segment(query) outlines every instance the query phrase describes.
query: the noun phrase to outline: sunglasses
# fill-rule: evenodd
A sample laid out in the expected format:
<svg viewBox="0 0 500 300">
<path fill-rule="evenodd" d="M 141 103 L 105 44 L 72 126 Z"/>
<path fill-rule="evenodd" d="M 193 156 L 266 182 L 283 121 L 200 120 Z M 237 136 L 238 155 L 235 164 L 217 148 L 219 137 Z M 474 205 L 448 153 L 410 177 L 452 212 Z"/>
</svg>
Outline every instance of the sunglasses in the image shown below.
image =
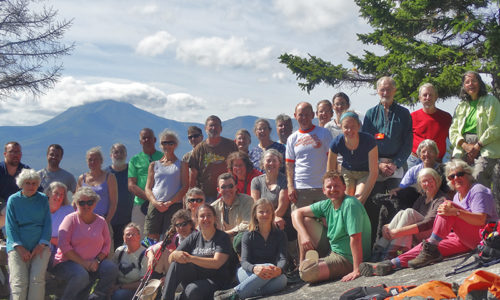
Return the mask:
<svg viewBox="0 0 500 300">
<path fill-rule="evenodd" d="M 185 222 L 175 224 L 174 226 L 177 228 L 180 228 L 185 226 L 189 224 L 191 222 L 189 221 L 183 221 Z"/>
<path fill-rule="evenodd" d="M 198 138 L 202 135 L 200 134 L 191 134 L 193 135 L 189 135 L 188 138 L 189 139 Z"/>
<path fill-rule="evenodd" d="M 174 141 L 161 141 L 161 145 L 167 145 L 171 146 L 176 144 L 176 142 Z"/>
<path fill-rule="evenodd" d="M 78 205 L 81 206 L 86 206 L 84 205 L 91 206 L 96 202 L 93 200 L 86 200 L 88 201 L 80 200 L 82 201 L 78 201 Z"/>
<path fill-rule="evenodd" d="M 189 203 L 196 203 L 194 202 L 198 203 L 201 203 L 205 200 L 201 198 L 191 198 L 187 200 Z"/>
<path fill-rule="evenodd" d="M 457 177 L 462 177 L 466 174 L 468 174 L 468 173 L 464 171 L 462 171 L 452 174 L 448 175 L 448 177 L 447 177 L 450 181 L 455 179 Z"/>
<path fill-rule="evenodd" d="M 234 188 L 234 184 L 229 184 L 227 185 L 223 185 L 222 184 L 221 189 L 225 190 L 226 189 L 230 189 Z"/>
</svg>

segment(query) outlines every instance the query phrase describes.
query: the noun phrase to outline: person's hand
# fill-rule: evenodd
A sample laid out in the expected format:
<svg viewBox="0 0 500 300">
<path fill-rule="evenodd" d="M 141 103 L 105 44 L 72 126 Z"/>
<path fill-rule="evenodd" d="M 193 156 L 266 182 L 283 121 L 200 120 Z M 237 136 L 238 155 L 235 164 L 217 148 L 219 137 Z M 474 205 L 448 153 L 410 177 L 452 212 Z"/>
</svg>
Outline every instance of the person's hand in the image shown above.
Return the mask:
<svg viewBox="0 0 500 300">
<path fill-rule="evenodd" d="M 286 226 L 286 221 L 281 217 L 276 216 L 274 220 L 274 221 L 276 225 L 280 230 L 284 230 L 285 224 Z"/>
<path fill-rule="evenodd" d="M 255 274 L 259 277 L 266 280 L 273 278 L 275 278 L 272 276 L 274 272 L 275 271 L 271 268 L 269 268 L 273 266 L 263 266 L 257 265 L 259 266 L 255 266 L 253 270 L 254 274 Z"/>
<path fill-rule="evenodd" d="M 36 258 L 34 257 L 38 254 L 42 259 L 43 252 L 46 246 L 47 245 L 42 244 L 38 244 L 33 250 L 31 253 L 30 258 L 31 259 Z"/>
<path fill-rule="evenodd" d="M 454 206 L 452 202 L 448 200 L 447 200 L 444 202 L 438 207 L 437 212 L 438 215 L 447 216 L 457 216 L 457 212 L 460 210 L 458 208 Z"/>
<path fill-rule="evenodd" d="M 95 260 L 90 261 L 89 267 L 89 271 L 94 272 L 96 272 L 97 271 L 99 267 L 99 263 L 98 261 L 94 259 Z"/>
<path fill-rule="evenodd" d="M 31 254 L 27 249 L 20 245 L 16 245 L 18 246 L 15 246 L 15 249 L 21 257 L 24 262 L 28 262 L 31 258 Z"/>
<path fill-rule="evenodd" d="M 291 186 L 288 186 L 288 192 L 289 200 L 293 203 L 295 204 L 297 201 L 297 193 L 295 187 Z"/>
<path fill-rule="evenodd" d="M 382 229 L 382 234 L 385 239 L 389 240 L 389 241 L 393 239 L 391 229 L 390 230 L 388 224 L 385 224 Z"/>
<path fill-rule="evenodd" d="M 305 253 L 309 250 L 315 250 L 314 245 L 311 240 L 309 235 L 305 236 L 301 239 L 301 243 L 300 245 Z"/>
<path fill-rule="evenodd" d="M 467 153 L 469 153 L 473 150 L 474 146 L 474 144 L 465 143 L 464 141 L 461 146 L 463 150 Z"/>
<path fill-rule="evenodd" d="M 188 259 L 189 255 L 187 252 L 181 251 L 176 251 L 171 254 L 172 255 L 174 255 L 173 258 L 174 261 L 183 264 L 188 263 Z"/>
<path fill-rule="evenodd" d="M 354 271 L 344 276 L 341 280 L 343 282 L 351 281 L 361 276 L 359 270 L 352 270 Z"/>
</svg>

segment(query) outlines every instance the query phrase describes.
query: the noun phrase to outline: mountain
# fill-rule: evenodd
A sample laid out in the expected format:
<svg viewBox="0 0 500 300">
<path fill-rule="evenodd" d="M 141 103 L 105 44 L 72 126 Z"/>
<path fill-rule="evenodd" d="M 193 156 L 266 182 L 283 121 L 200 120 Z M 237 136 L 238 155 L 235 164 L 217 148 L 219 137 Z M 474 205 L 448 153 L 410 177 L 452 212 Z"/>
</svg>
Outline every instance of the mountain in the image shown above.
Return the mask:
<svg viewBox="0 0 500 300">
<path fill-rule="evenodd" d="M 128 159 L 142 150 L 139 141 L 139 133 L 142 128 L 147 127 L 152 128 L 157 136 L 166 128 L 175 131 L 179 136 L 180 144 L 175 153 L 180 157 L 192 148 L 187 139 L 187 128 L 193 124 L 203 129 L 203 123 L 182 122 L 166 119 L 140 109 L 131 104 L 112 100 L 104 100 L 73 107 L 45 122 L 34 126 L 0 126 L 0 141 L 1 145 L 13 140 L 21 144 L 23 153 L 22 162 L 37 170 L 46 166 L 46 152 L 48 145 L 56 143 L 62 145 L 64 149 L 64 156 L 60 166 L 73 173 L 75 177 L 87 170 L 85 154 L 88 149 L 95 146 L 101 146 L 105 159 L 103 167 L 110 164 L 109 151 L 112 144 L 119 142 L 126 145 L 128 152 Z M 258 141 L 253 134 L 253 126 L 257 116 L 240 116 L 223 122 L 223 136 L 233 139 L 237 129 L 246 128 L 252 135 L 252 146 L 257 145 Z M 273 120 L 269 120 L 272 127 L 272 137 L 275 141 L 277 137 Z"/>
</svg>

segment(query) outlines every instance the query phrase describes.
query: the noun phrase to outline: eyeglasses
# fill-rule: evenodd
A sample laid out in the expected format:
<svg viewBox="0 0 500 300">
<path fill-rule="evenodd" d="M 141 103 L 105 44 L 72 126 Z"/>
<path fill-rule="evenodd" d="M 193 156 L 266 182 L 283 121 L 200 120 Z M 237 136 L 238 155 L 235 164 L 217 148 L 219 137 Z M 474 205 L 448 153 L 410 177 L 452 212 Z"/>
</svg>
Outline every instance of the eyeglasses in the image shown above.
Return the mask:
<svg viewBox="0 0 500 300">
<path fill-rule="evenodd" d="M 468 174 L 468 173 L 464 171 L 462 171 L 452 174 L 448 175 L 448 177 L 447 177 L 450 181 L 455 179 L 457 177 L 462 177 L 466 174 Z"/>
<path fill-rule="evenodd" d="M 82 201 L 78 201 L 78 205 L 81 206 L 86 206 L 84 205 L 91 206 L 96 202 L 93 200 L 86 200 L 88 201 L 80 200 Z"/>
<path fill-rule="evenodd" d="M 191 134 L 193 135 L 188 135 L 188 139 L 198 138 L 202 135 L 200 134 Z"/>
<path fill-rule="evenodd" d="M 161 141 L 161 145 L 167 145 L 171 146 L 176 144 L 176 142 L 174 141 Z"/>
<path fill-rule="evenodd" d="M 125 236 L 126 237 L 133 237 L 139 235 L 138 233 L 134 232 L 130 233 L 126 233 Z"/>
<path fill-rule="evenodd" d="M 228 184 L 227 185 L 223 185 L 222 184 L 221 189 L 225 190 L 223 189 L 230 189 L 234 188 L 234 184 Z"/>
<path fill-rule="evenodd" d="M 183 221 L 185 222 L 175 224 L 174 226 L 177 228 L 180 228 L 185 226 L 189 224 L 191 222 L 189 221 Z"/>
<path fill-rule="evenodd" d="M 201 203 L 205 200 L 201 198 L 191 198 L 186 201 L 189 203 L 195 203 L 193 202 L 200 203 Z"/>
</svg>

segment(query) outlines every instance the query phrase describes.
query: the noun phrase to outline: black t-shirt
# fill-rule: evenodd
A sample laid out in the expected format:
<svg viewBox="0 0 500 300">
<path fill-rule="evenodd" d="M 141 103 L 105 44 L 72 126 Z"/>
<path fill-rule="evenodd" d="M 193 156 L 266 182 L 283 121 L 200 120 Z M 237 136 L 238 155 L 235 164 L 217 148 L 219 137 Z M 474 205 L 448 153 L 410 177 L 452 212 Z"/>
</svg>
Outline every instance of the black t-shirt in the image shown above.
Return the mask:
<svg viewBox="0 0 500 300">
<path fill-rule="evenodd" d="M 205 275 L 203 277 L 209 278 L 217 282 L 222 283 L 230 281 L 232 278 L 231 270 L 229 262 L 231 261 L 232 249 L 229 235 L 222 231 L 217 229 L 211 240 L 205 241 L 200 231 L 194 232 L 191 234 L 183 241 L 181 243 L 176 250 L 187 252 L 194 256 L 203 257 L 214 257 L 215 253 L 223 253 L 229 255 L 230 257 L 227 262 L 218 269 L 209 269 L 196 266 L 199 271 Z"/>
</svg>

